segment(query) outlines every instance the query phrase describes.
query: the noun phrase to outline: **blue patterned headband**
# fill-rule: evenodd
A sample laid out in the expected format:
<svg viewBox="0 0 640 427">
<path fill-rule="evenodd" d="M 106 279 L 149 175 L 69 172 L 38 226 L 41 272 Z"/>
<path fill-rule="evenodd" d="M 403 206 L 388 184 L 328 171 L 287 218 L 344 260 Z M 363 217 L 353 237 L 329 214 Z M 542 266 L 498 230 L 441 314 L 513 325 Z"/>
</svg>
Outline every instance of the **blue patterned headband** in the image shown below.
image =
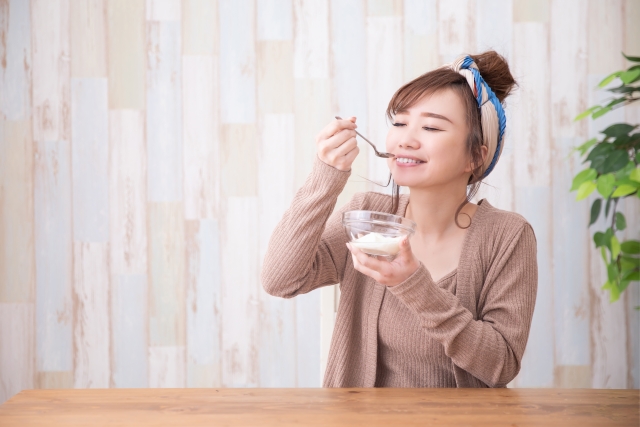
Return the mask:
<svg viewBox="0 0 640 427">
<path fill-rule="evenodd" d="M 501 154 L 504 144 L 504 136 L 506 125 L 506 118 L 504 110 L 499 100 L 482 77 L 477 66 L 471 57 L 467 55 L 462 55 L 455 60 L 453 64 L 448 65 L 449 68 L 465 77 L 476 99 L 481 115 L 481 121 L 483 136 L 483 145 L 487 146 L 488 150 L 488 155 L 484 165 L 482 178 L 488 176 L 494 168 Z"/>
</svg>

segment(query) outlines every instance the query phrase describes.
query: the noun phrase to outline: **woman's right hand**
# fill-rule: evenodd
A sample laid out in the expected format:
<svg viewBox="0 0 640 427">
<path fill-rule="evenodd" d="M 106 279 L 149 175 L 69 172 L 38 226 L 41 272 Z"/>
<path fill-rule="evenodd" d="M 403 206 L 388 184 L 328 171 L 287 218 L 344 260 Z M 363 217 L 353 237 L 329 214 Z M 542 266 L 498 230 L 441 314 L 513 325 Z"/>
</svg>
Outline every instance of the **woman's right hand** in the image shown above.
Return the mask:
<svg viewBox="0 0 640 427">
<path fill-rule="evenodd" d="M 356 135 L 355 130 L 357 126 L 355 123 L 357 117 L 350 117 L 349 119 L 335 120 L 331 122 L 320 132 L 316 138 L 317 150 L 318 157 L 325 163 L 341 171 L 349 171 L 352 164 L 359 152 L 356 140 Z"/>
</svg>

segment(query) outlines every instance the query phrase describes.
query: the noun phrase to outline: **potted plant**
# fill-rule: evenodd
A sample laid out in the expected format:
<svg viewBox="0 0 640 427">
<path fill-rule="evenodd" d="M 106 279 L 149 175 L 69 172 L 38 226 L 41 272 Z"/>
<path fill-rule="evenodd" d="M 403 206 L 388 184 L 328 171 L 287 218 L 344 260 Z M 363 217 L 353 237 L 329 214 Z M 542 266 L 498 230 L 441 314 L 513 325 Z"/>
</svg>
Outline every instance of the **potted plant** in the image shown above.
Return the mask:
<svg viewBox="0 0 640 427">
<path fill-rule="evenodd" d="M 621 241 L 617 233 L 627 228 L 626 218 L 618 209 L 619 199 L 631 197 L 640 197 L 640 133 L 639 124 L 619 123 L 610 126 L 600 132 L 601 137 L 593 138 L 576 148 L 588 166 L 574 177 L 570 191 L 577 191 L 577 200 L 583 200 L 596 191 L 601 197 L 596 198 L 591 205 L 590 226 L 603 214 L 608 226 L 605 230 L 595 231 L 593 238 L 596 248 L 600 248 L 603 261 L 607 269 L 607 280 L 602 288 L 610 291 L 610 302 L 615 302 L 632 281 L 640 281 L 640 241 L 636 240 Z M 640 57 L 623 56 L 634 64 L 626 70 L 617 71 L 608 76 L 599 83 L 600 89 L 619 81 L 620 85 L 606 89 L 613 94 L 606 104 L 593 106 L 577 116 L 574 120 L 580 120 L 590 116 L 594 119 L 602 116 L 615 109 L 640 100 Z"/>
</svg>

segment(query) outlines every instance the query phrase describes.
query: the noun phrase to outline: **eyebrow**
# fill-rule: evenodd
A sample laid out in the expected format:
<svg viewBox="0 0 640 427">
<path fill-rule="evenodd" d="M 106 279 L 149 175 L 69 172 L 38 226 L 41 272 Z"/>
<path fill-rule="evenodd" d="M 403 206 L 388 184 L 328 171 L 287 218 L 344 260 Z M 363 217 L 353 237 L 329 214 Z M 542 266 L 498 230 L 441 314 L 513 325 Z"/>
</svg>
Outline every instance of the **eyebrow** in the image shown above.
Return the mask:
<svg viewBox="0 0 640 427">
<path fill-rule="evenodd" d="M 453 122 L 445 116 L 434 113 L 428 112 L 421 112 L 420 115 L 424 117 L 430 117 L 445 120 L 451 123 Z M 404 115 L 408 114 L 407 110 L 397 111 L 396 115 Z"/>
</svg>

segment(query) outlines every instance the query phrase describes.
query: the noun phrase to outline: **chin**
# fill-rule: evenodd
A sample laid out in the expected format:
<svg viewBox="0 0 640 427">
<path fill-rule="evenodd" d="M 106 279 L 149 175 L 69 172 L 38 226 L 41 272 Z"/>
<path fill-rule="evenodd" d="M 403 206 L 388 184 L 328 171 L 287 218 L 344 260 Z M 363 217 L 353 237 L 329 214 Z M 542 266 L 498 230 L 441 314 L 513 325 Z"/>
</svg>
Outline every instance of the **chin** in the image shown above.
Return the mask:
<svg viewBox="0 0 640 427">
<path fill-rule="evenodd" d="M 428 173 L 419 174 L 401 173 L 405 171 L 396 171 L 396 173 L 392 174 L 393 179 L 396 184 L 403 187 L 414 188 L 434 188 L 451 185 L 455 180 L 452 178 L 448 180 L 447 177 L 437 176 L 433 176 L 433 174 Z"/>
<path fill-rule="evenodd" d="M 411 187 L 420 186 L 430 179 L 428 177 L 424 172 L 426 171 L 420 171 L 414 170 L 417 168 L 404 168 L 394 167 L 390 168 L 393 179 L 396 184 L 405 187 Z"/>
<path fill-rule="evenodd" d="M 417 180 L 414 178 L 404 177 L 400 175 L 399 177 L 393 176 L 393 178 L 394 182 L 398 185 L 404 187 L 415 187 L 419 186 L 424 185 L 424 180 Z"/>
</svg>

